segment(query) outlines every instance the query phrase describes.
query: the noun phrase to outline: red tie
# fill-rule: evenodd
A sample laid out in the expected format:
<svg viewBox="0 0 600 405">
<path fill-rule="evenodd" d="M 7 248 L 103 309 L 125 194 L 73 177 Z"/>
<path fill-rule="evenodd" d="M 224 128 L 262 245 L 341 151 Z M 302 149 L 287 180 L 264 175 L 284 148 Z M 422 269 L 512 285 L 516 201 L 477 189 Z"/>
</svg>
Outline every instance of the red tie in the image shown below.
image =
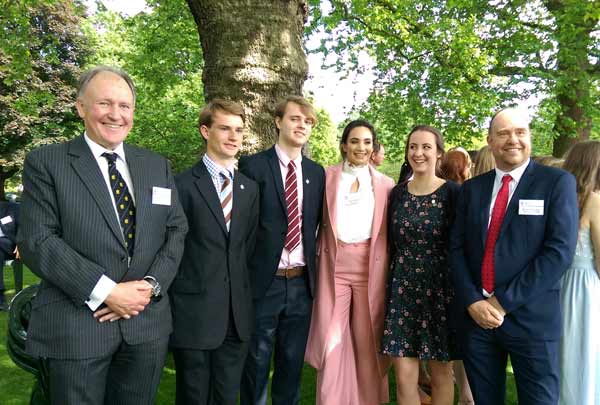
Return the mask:
<svg viewBox="0 0 600 405">
<path fill-rule="evenodd" d="M 495 275 L 494 262 L 494 256 L 495 246 L 506 210 L 509 194 L 509 184 L 512 179 L 511 175 L 505 174 L 502 179 L 502 184 L 495 201 L 490 222 L 486 241 L 482 266 L 481 271 L 482 285 L 486 292 L 491 294 L 494 290 Z"/>
<path fill-rule="evenodd" d="M 288 165 L 288 170 L 285 183 L 285 195 L 288 219 L 288 228 L 284 246 L 290 253 L 299 245 L 300 239 L 300 220 L 298 202 L 297 177 L 296 174 L 294 161 L 290 161 Z"/>
</svg>

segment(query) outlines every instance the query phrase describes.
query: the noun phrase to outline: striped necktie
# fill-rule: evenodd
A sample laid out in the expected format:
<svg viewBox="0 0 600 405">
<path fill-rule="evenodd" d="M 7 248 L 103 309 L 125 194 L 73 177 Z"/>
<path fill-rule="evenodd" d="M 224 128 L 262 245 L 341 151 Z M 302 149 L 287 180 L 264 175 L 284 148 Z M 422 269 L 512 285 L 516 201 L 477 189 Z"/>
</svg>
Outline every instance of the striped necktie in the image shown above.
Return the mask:
<svg viewBox="0 0 600 405">
<path fill-rule="evenodd" d="M 232 193 L 233 189 L 231 180 L 225 171 L 222 171 L 220 174 L 222 178 L 222 184 L 220 194 L 220 200 L 226 226 L 226 227 L 229 232 L 231 219 L 232 201 Z"/>
<path fill-rule="evenodd" d="M 288 165 L 288 170 L 285 183 L 285 195 L 287 210 L 288 228 L 284 246 L 290 253 L 300 244 L 300 220 L 298 198 L 297 176 L 296 174 L 294 161 L 290 161 Z"/>
<path fill-rule="evenodd" d="M 117 210 L 119 220 L 123 234 L 129 257 L 132 257 L 134 248 L 135 226 L 135 208 L 132 197 L 128 189 L 127 185 L 116 166 L 117 153 L 105 153 L 101 154 L 108 161 L 108 167 L 109 179 Z"/>
</svg>

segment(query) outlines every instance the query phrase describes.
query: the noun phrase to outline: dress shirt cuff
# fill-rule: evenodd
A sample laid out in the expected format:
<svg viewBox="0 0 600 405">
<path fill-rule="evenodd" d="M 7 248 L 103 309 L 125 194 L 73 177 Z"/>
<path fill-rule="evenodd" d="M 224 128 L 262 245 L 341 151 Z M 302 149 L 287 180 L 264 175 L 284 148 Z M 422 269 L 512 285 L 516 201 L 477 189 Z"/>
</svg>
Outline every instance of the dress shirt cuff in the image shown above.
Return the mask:
<svg viewBox="0 0 600 405">
<path fill-rule="evenodd" d="M 91 310 L 94 311 L 101 305 L 108 296 L 114 287 L 117 283 L 112 280 L 104 275 L 102 275 L 92 291 L 89 298 L 86 303 Z"/>
</svg>

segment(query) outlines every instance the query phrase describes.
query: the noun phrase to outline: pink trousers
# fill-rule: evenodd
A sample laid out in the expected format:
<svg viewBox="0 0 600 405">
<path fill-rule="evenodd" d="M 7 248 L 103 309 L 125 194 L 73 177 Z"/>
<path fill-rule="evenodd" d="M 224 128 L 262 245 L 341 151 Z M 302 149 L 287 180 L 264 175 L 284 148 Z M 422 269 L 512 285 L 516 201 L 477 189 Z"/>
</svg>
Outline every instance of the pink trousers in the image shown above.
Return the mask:
<svg viewBox="0 0 600 405">
<path fill-rule="evenodd" d="M 368 296 L 368 279 L 369 241 L 350 244 L 338 241 L 335 271 L 335 300 L 332 321 L 329 327 L 323 367 L 317 372 L 317 405 L 373 405 L 381 403 L 380 390 L 382 381 L 377 360 L 376 346 L 372 335 Z"/>
</svg>

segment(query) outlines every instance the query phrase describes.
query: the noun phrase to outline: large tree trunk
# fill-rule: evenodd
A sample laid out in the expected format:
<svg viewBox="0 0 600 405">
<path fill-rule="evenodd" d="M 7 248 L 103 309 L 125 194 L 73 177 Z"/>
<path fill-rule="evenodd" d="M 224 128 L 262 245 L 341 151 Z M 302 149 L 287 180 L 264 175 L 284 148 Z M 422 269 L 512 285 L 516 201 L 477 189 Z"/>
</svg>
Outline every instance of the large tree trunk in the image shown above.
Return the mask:
<svg viewBox="0 0 600 405">
<path fill-rule="evenodd" d="M 556 26 L 555 37 L 558 46 L 557 61 L 557 66 L 559 74 L 556 83 L 556 95 L 560 108 L 555 119 L 554 130 L 558 135 L 553 144 L 553 156 L 562 157 L 572 144 L 589 138 L 591 130 L 592 122 L 590 115 L 590 87 L 592 82 L 590 76 L 593 70 L 588 57 L 591 38 L 591 33 L 595 28 L 599 18 L 587 14 L 586 8 L 576 2 L 566 2 L 559 0 L 551 0 L 544 2 L 554 17 Z"/>
<path fill-rule="evenodd" d="M 307 14 L 306 1 L 300 0 L 186 0 L 197 24 L 205 62 L 203 74 L 204 92 L 207 101 L 217 97 L 225 98 L 239 102 L 244 106 L 248 117 L 247 124 L 248 129 L 243 148 L 243 153 L 250 153 L 265 149 L 273 143 L 275 138 L 275 128 L 273 122 L 273 113 L 277 101 L 286 95 L 302 95 L 302 87 L 307 75 L 308 67 L 302 43 L 303 29 Z"/>
</svg>

